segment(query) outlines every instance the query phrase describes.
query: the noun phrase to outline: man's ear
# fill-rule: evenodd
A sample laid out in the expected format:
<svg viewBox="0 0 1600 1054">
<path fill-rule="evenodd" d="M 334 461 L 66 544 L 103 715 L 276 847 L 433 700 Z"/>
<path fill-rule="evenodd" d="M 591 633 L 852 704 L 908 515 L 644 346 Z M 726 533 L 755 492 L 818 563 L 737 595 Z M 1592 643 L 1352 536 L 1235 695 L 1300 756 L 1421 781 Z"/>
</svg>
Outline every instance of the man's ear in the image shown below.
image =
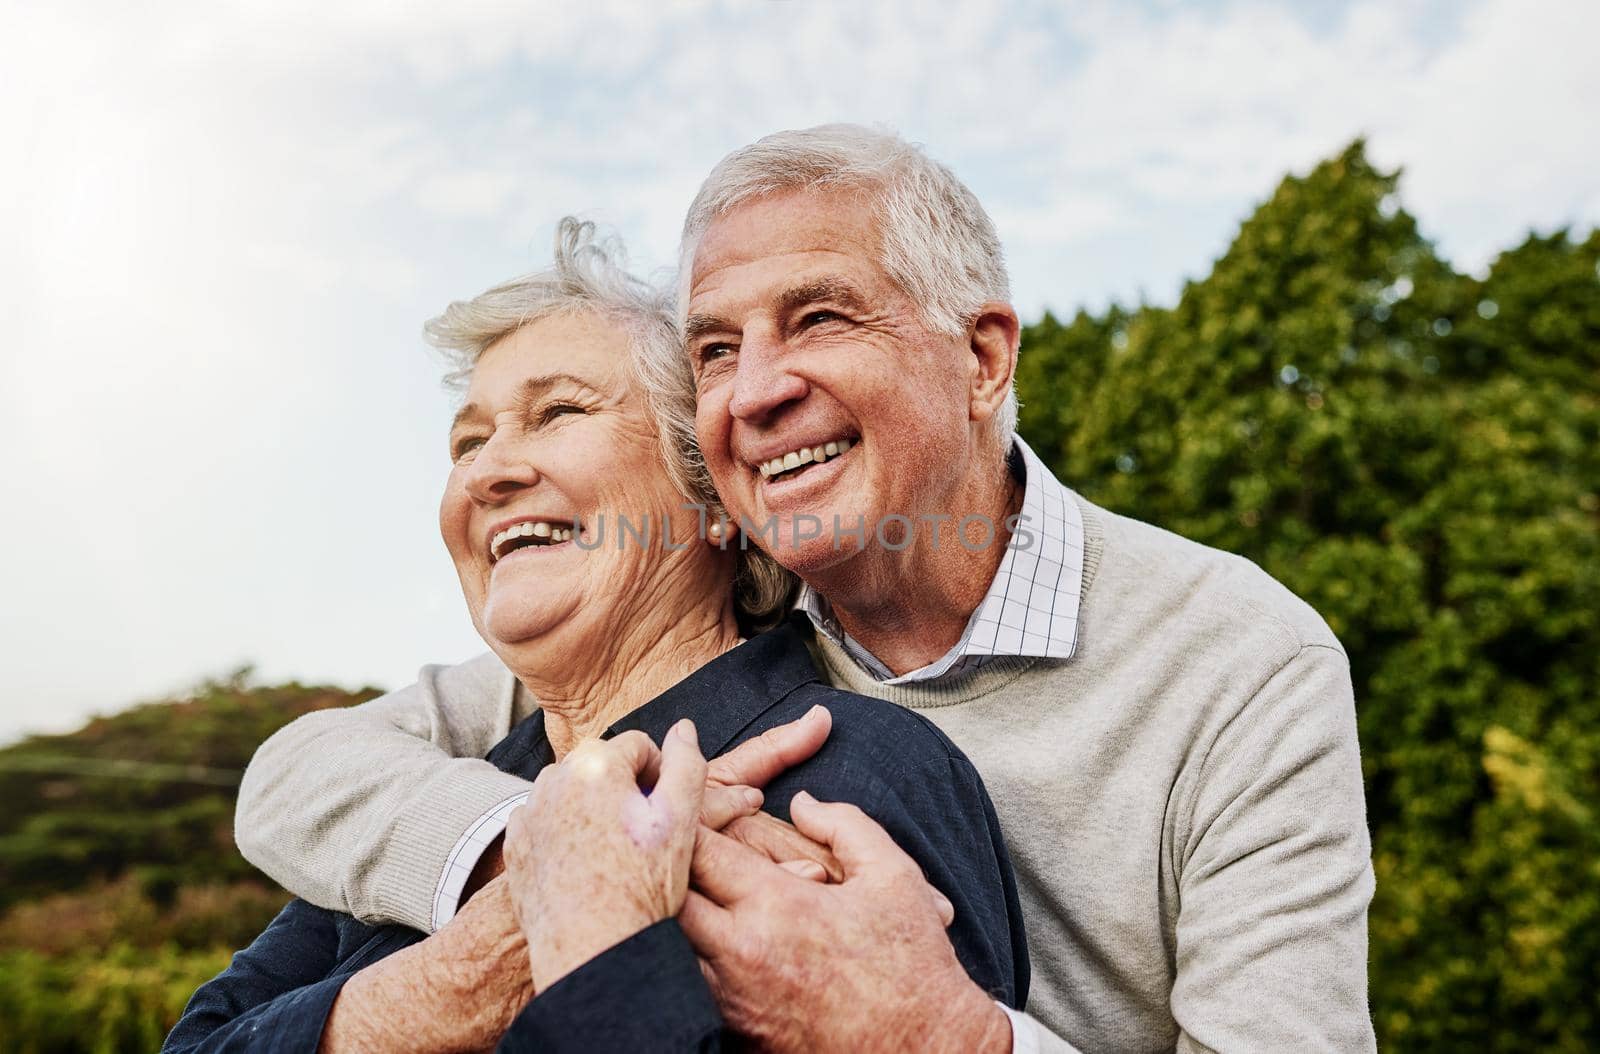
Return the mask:
<svg viewBox="0 0 1600 1054">
<path fill-rule="evenodd" d="M 1014 376 L 1020 340 L 1020 322 L 1014 309 L 1009 303 L 994 301 L 983 304 L 969 330 L 969 348 L 971 359 L 969 416 L 972 421 L 981 422 L 993 417 L 1004 403 Z"/>
</svg>

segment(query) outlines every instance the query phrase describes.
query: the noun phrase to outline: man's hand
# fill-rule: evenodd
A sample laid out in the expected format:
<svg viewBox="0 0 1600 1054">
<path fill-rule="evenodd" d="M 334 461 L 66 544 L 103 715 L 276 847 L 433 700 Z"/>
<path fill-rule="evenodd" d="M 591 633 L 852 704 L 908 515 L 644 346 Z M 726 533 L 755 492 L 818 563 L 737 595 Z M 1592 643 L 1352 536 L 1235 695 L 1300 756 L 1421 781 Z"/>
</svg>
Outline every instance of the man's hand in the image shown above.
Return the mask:
<svg viewBox="0 0 1600 1054">
<path fill-rule="evenodd" d="M 527 804 L 513 813 L 506 834 L 504 853 L 512 903 L 527 943 L 533 979 L 538 992 L 629 936 L 679 912 L 687 888 L 689 868 L 706 784 L 706 760 L 701 756 L 693 723 L 685 719 L 673 727 L 659 750 L 644 732 L 628 732 L 609 740 L 588 741 L 539 774 Z"/>
<path fill-rule="evenodd" d="M 344 1051 L 464 1051 L 492 1049 L 533 995 L 526 944 L 513 912 L 505 878 L 490 881 L 471 902 L 434 935 L 360 971 L 341 990 L 324 1029 L 320 1050 L 326 1054 Z"/>
<path fill-rule="evenodd" d="M 829 847 L 806 837 L 793 826 L 765 812 L 756 812 L 752 815 L 735 819 L 721 829 L 724 834 L 798 875 L 818 881 L 843 881 L 844 870 Z"/>
<path fill-rule="evenodd" d="M 845 874 L 841 885 L 808 882 L 725 836 L 702 829 L 693 857 L 692 889 L 678 918 L 702 959 L 705 971 L 730 1026 L 770 1049 L 805 1051 L 1010 1051 L 1011 1031 L 1006 1014 L 967 977 L 944 930 L 954 916 L 949 902 L 928 884 L 916 863 L 893 843 L 886 831 L 851 804 L 821 804 L 802 791 L 791 804 L 799 832 L 831 848 Z"/>
<path fill-rule="evenodd" d="M 826 740 L 831 730 L 831 713 L 824 707 L 817 704 L 799 719 L 770 729 L 709 762 L 708 769 L 708 788 L 744 786 L 760 788 L 778 775 L 813 756 Z"/>
</svg>

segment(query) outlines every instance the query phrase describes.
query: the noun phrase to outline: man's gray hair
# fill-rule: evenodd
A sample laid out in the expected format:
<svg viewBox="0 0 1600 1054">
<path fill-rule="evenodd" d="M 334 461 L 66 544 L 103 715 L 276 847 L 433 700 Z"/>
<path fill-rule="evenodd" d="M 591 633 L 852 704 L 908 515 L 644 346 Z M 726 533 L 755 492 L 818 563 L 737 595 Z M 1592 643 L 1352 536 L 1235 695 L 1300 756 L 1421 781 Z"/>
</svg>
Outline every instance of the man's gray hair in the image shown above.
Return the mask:
<svg viewBox="0 0 1600 1054">
<path fill-rule="evenodd" d="M 990 217 L 970 190 L 950 170 L 892 131 L 849 124 L 832 124 L 771 134 L 726 156 L 707 177 L 686 215 L 680 250 L 680 311 L 686 309 L 695 253 L 707 229 L 720 216 L 753 199 L 776 192 L 809 189 L 861 189 L 873 195 L 880 220 L 880 266 L 917 304 L 924 324 L 936 332 L 962 338 L 986 301 L 1010 301 L 1010 288 L 1002 248 Z M 1003 451 L 1009 449 L 1017 418 L 1017 401 L 1013 387 L 993 423 Z"/>
<path fill-rule="evenodd" d="M 657 427 L 664 465 L 674 486 L 692 501 L 705 505 L 709 520 L 724 514 L 695 438 L 695 391 L 682 383 L 683 344 L 671 296 L 628 272 L 625 250 L 617 237 L 601 237 L 595 224 L 565 216 L 557 226 L 553 262 L 548 268 L 502 283 L 469 300 L 452 302 L 442 314 L 424 324 L 424 335 L 451 363 L 445 385 L 463 391 L 479 359 L 490 346 L 522 327 L 552 316 L 593 313 L 622 327 L 630 337 L 629 373 Z M 735 604 L 742 626 L 751 631 L 769 628 L 780 621 L 792 598 L 796 580 L 767 555 L 754 547 L 741 551 L 735 586 Z"/>
</svg>

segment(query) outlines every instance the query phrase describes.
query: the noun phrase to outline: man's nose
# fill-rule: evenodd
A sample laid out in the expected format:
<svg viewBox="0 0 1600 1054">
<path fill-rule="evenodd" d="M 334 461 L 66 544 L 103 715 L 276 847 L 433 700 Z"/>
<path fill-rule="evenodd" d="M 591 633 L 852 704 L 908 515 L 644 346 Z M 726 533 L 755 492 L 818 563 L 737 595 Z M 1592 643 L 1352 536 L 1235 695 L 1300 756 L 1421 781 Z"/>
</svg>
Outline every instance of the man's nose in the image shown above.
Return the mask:
<svg viewBox="0 0 1600 1054">
<path fill-rule="evenodd" d="M 468 469 L 465 486 L 470 496 L 479 503 L 489 505 L 501 504 L 539 482 L 540 474 L 526 454 L 512 438 L 497 433 L 486 441 L 474 457 Z"/>
<path fill-rule="evenodd" d="M 801 401 L 809 393 L 809 384 L 790 369 L 791 357 L 785 354 L 781 342 L 761 335 L 753 336 L 748 332 L 740 347 L 729 411 L 735 418 L 748 423 L 762 423 L 789 405 Z"/>
</svg>

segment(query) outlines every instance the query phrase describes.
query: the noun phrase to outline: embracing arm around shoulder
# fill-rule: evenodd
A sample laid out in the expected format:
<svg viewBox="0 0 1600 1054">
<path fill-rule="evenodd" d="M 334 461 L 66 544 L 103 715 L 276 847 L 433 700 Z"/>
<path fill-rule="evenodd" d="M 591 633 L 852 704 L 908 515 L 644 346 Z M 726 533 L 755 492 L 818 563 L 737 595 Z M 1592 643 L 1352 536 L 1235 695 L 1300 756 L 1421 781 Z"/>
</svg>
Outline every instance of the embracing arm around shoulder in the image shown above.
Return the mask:
<svg viewBox="0 0 1600 1054">
<path fill-rule="evenodd" d="M 1181 905 L 1176 927 L 1177 975 L 1172 995 L 1172 1011 L 1180 1027 L 1179 1051 L 1374 1050 L 1374 1040 L 1367 1000 L 1367 911 L 1374 887 L 1352 692 L 1347 660 L 1336 647 L 1310 644 L 1277 670 L 1210 744 L 1187 791 L 1187 809 L 1178 816 L 1173 852 Z"/>
<path fill-rule="evenodd" d="M 434 898 L 449 858 L 468 829 L 506 800 L 527 792 L 531 784 L 481 759 L 523 715 L 515 678 L 493 655 L 451 667 L 425 667 L 417 684 L 352 708 L 317 712 L 300 717 L 262 744 L 245 773 L 236 810 L 236 840 L 245 858 L 295 894 L 316 905 L 348 913 L 368 923 L 396 922 L 431 933 L 435 928 Z"/>
</svg>

